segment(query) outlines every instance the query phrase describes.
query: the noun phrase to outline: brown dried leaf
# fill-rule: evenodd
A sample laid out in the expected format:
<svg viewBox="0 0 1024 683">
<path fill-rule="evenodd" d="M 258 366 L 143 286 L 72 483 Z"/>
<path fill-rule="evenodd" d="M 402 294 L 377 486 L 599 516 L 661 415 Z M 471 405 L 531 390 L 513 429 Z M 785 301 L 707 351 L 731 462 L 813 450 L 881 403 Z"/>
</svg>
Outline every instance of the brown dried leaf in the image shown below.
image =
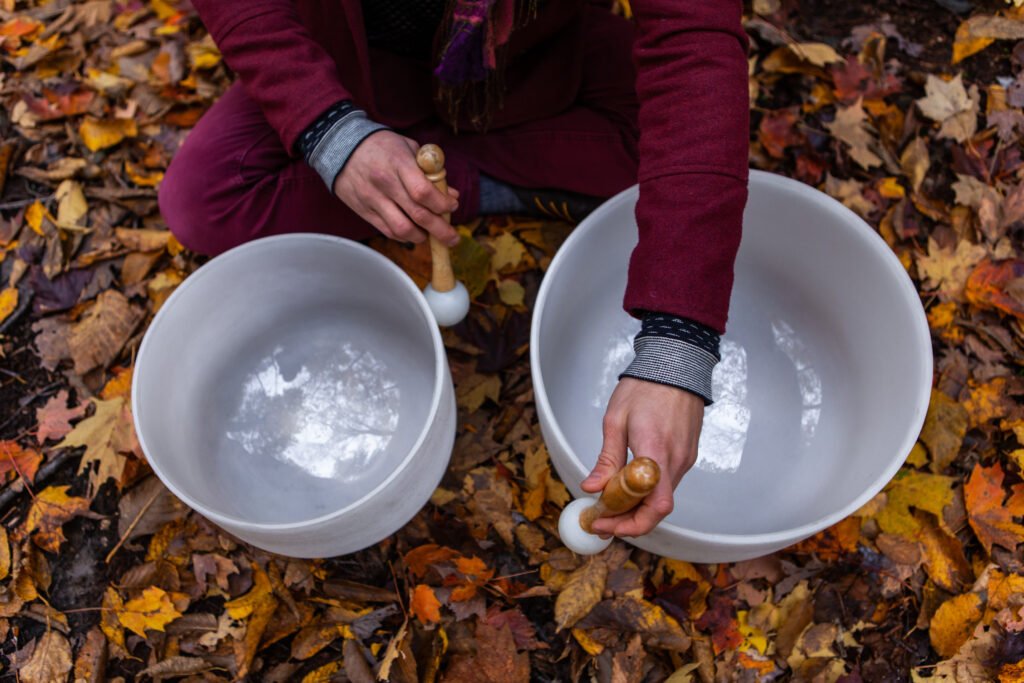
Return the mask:
<svg viewBox="0 0 1024 683">
<path fill-rule="evenodd" d="M 608 571 L 607 565 L 598 557 L 590 557 L 584 565 L 573 572 L 555 601 L 555 619 L 558 631 L 573 626 L 587 615 L 595 605 L 599 603 L 603 595 Z"/>
<path fill-rule="evenodd" d="M 32 657 L 19 672 L 19 678 L 26 683 L 52 683 L 65 680 L 72 666 L 71 649 L 64 635 L 55 630 L 47 630 L 36 644 Z"/>
<path fill-rule="evenodd" d="M 527 683 L 530 679 L 530 662 L 528 654 L 517 652 L 511 630 L 507 625 L 497 629 L 483 621 L 477 625 L 475 634 L 476 652 L 471 656 L 458 655 L 454 657 L 442 680 L 442 683 Z"/>
<path fill-rule="evenodd" d="M 70 421 L 75 420 L 83 416 L 86 410 L 86 405 L 82 404 L 72 408 L 68 407 L 68 389 L 62 389 L 57 395 L 48 400 L 42 408 L 37 409 L 36 414 L 38 425 L 36 433 L 36 439 L 39 444 L 51 439 L 55 440 L 63 438 L 71 429 Z"/>
<path fill-rule="evenodd" d="M 111 478 L 119 482 L 124 468 L 126 459 L 124 454 L 132 452 L 136 443 L 129 405 L 126 399 L 118 397 L 108 401 L 92 399 L 95 410 L 93 415 L 79 422 L 69 434 L 58 444 L 55 448 L 68 448 L 84 446 L 86 450 L 80 462 L 79 473 L 88 469 L 94 460 L 98 463 L 96 470 L 90 470 L 90 482 L 93 490 Z"/>
<path fill-rule="evenodd" d="M 144 317 L 144 311 L 137 306 L 131 304 L 125 296 L 116 290 L 107 290 L 100 294 L 94 304 L 71 329 L 67 343 L 76 374 L 83 375 L 98 367 L 106 368 L 116 359 L 124 345 Z"/>
</svg>

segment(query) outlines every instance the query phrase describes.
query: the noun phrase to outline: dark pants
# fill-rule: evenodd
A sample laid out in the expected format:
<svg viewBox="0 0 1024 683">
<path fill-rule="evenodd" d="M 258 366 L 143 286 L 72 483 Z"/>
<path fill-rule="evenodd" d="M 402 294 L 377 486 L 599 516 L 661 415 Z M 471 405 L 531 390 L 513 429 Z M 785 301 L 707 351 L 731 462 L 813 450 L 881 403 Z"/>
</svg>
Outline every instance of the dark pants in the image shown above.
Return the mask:
<svg viewBox="0 0 1024 683">
<path fill-rule="evenodd" d="M 330 192 L 320 177 L 302 160 L 290 155 L 255 103 L 237 82 L 217 101 L 192 130 L 174 158 L 159 191 L 160 208 L 168 226 L 182 244 L 199 253 L 216 254 L 258 237 L 291 232 L 323 232 L 355 239 L 369 238 L 377 232 Z M 589 14 L 582 86 L 575 104 L 561 114 L 479 134 L 453 133 L 436 118 L 398 132 L 422 144 L 434 142 L 444 149 L 449 184 L 460 191 L 460 208 L 452 218 L 455 223 L 468 221 L 478 214 L 480 173 L 512 185 L 529 188 L 556 188 L 606 198 L 637 182 L 637 108 L 634 71 L 631 59 L 632 26 L 620 16 L 593 12 Z"/>
</svg>

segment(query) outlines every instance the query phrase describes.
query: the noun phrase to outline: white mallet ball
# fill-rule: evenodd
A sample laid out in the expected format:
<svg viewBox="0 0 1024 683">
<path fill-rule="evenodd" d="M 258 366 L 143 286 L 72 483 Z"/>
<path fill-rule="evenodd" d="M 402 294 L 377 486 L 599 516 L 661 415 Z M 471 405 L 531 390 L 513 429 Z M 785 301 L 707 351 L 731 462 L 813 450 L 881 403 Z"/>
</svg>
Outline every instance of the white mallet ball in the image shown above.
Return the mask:
<svg viewBox="0 0 1024 683">
<path fill-rule="evenodd" d="M 581 555 L 593 555 L 599 553 L 611 544 L 612 539 L 605 540 L 594 534 L 586 532 L 580 525 L 580 516 L 583 511 L 595 504 L 597 498 L 580 498 L 575 500 L 563 509 L 559 519 L 559 534 L 563 543 L 572 551 Z"/>
<path fill-rule="evenodd" d="M 470 303 L 468 291 L 461 282 L 456 282 L 454 289 L 446 292 L 438 292 L 429 283 L 423 293 L 438 325 L 446 328 L 457 324 L 463 320 L 469 311 Z"/>
</svg>

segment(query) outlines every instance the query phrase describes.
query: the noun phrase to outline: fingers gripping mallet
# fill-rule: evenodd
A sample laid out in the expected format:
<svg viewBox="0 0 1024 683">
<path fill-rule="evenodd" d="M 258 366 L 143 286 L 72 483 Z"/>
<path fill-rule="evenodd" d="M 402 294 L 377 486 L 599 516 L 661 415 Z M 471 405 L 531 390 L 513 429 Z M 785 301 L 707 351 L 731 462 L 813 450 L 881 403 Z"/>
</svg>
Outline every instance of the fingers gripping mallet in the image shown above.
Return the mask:
<svg viewBox="0 0 1024 683">
<path fill-rule="evenodd" d="M 463 284 L 455 280 L 448 247 L 432 235 L 429 238 L 432 260 L 432 279 L 425 289 L 424 294 L 438 324 L 445 327 L 457 324 L 467 315 L 470 303 L 468 292 Z M 448 191 L 444 166 L 445 157 L 439 146 L 432 144 L 425 144 L 419 150 L 416 157 L 419 167 L 438 190 L 447 195 Z M 446 213 L 442 216 L 450 223 L 450 213 Z"/>
<path fill-rule="evenodd" d="M 598 518 L 621 515 L 637 506 L 658 484 L 661 475 L 659 465 L 649 458 L 642 457 L 634 459 L 613 476 L 596 501 L 592 498 L 579 498 L 564 508 L 559 520 L 559 534 L 564 544 L 575 553 L 586 555 L 599 553 L 610 545 L 612 539 L 605 540 L 594 534 L 591 526 Z"/>
</svg>

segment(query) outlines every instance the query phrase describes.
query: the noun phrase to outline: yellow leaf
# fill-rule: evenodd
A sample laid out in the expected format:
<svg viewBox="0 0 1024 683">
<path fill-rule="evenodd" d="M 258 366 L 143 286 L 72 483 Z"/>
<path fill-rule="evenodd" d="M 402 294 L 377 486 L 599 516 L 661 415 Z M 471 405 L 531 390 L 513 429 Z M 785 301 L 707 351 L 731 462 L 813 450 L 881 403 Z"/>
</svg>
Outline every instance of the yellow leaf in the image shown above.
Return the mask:
<svg viewBox="0 0 1024 683">
<path fill-rule="evenodd" d="M 253 563 L 253 586 L 248 593 L 224 604 L 231 619 L 239 620 L 250 616 L 258 605 L 272 595 L 272 586 L 266 572 Z"/>
<path fill-rule="evenodd" d="M 954 656 L 962 645 L 968 640 L 982 616 L 981 608 L 982 600 L 976 593 L 966 593 L 946 601 L 937 610 L 930 622 L 929 634 L 932 645 L 941 657 L 946 658 Z"/>
<path fill-rule="evenodd" d="M 147 171 L 141 167 L 126 160 L 124 166 L 127 177 L 136 185 L 142 187 L 155 187 L 164 179 L 164 173 L 161 171 Z"/>
<path fill-rule="evenodd" d="M 558 631 L 573 626 L 588 613 L 602 599 L 607 577 L 607 566 L 599 557 L 590 557 L 587 562 L 572 573 L 555 601 L 555 618 Z"/>
<path fill-rule="evenodd" d="M 910 453 L 906 459 L 906 463 L 914 467 L 922 467 L 928 464 L 929 461 L 928 452 L 920 442 L 916 442 L 912 448 Z"/>
<path fill-rule="evenodd" d="M 494 255 L 492 261 L 493 267 L 495 272 L 499 272 L 506 268 L 514 268 L 519 265 L 527 254 L 526 249 L 523 245 L 514 235 L 509 232 L 504 232 L 496 238 L 491 241 L 491 245 L 494 250 Z"/>
<path fill-rule="evenodd" d="M 55 630 L 47 630 L 36 644 L 32 656 L 19 673 L 19 680 L 25 683 L 52 683 L 56 681 L 65 681 L 72 665 L 71 649 L 64 635 Z"/>
<path fill-rule="evenodd" d="M 900 535 L 913 541 L 921 527 L 909 510 L 913 507 L 933 513 L 938 519 L 940 524 L 948 533 L 952 534 L 951 530 L 945 528 L 943 517 L 943 509 L 953 501 L 953 478 L 935 474 L 923 473 L 912 470 L 902 470 L 885 488 L 886 504 L 874 517 L 882 531 Z"/>
<path fill-rule="evenodd" d="M 499 281 L 498 286 L 499 297 L 506 306 L 521 306 L 524 304 L 525 290 L 519 282 L 509 279 Z"/>
<path fill-rule="evenodd" d="M 11 553 L 9 540 L 6 528 L 0 525 L 0 580 L 6 579 L 9 576 L 11 567 Z"/>
<path fill-rule="evenodd" d="M 747 620 L 750 611 L 740 609 L 737 613 L 738 630 L 743 637 L 743 641 L 738 650 L 747 650 L 754 647 L 760 654 L 764 654 L 767 647 L 767 638 L 763 631 L 755 626 L 749 625 Z"/>
<path fill-rule="evenodd" d="M 585 630 L 577 628 L 572 628 L 571 632 L 573 636 L 582 648 L 589 654 L 596 657 L 604 651 L 604 645 L 592 639 Z"/>
<path fill-rule="evenodd" d="M 183 280 L 185 278 L 176 270 L 170 268 L 159 273 L 150 280 L 147 286 L 147 291 L 153 306 L 154 314 L 159 309 Z"/>
<path fill-rule="evenodd" d="M 983 50 L 996 41 L 992 38 L 973 36 L 970 30 L 969 23 L 966 21 L 960 24 L 955 34 L 953 49 L 952 64 L 956 64 L 964 59 L 973 55 Z"/>
<path fill-rule="evenodd" d="M 13 287 L 8 287 L 0 292 L 0 322 L 3 322 L 17 307 L 19 297 L 17 288 Z"/>
<path fill-rule="evenodd" d="M 55 196 L 58 201 L 57 225 L 64 228 L 78 226 L 82 218 L 88 214 L 88 205 L 82 187 L 78 182 L 69 179 L 62 182 L 55 191 Z"/>
<path fill-rule="evenodd" d="M 193 68 L 203 70 L 211 68 L 220 63 L 222 56 L 211 37 L 207 34 L 202 41 L 193 42 L 188 45 L 187 52 Z"/>
<path fill-rule="evenodd" d="M 100 393 L 100 398 L 107 400 L 111 400 L 118 397 L 123 397 L 127 399 L 130 395 L 133 373 L 133 368 L 118 368 L 114 369 L 114 376 L 105 384 Z"/>
<path fill-rule="evenodd" d="M 56 219 L 47 211 L 40 201 L 37 200 L 26 209 L 25 220 L 29 227 L 40 236 L 46 236 L 42 228 L 43 219 L 47 219 L 55 223 Z"/>
<path fill-rule="evenodd" d="M 484 375 L 474 373 L 462 380 L 456 387 L 456 395 L 458 406 L 470 412 L 476 412 L 487 398 L 497 403 L 500 393 L 502 384 L 499 376 L 494 374 Z"/>
<path fill-rule="evenodd" d="M 424 584 L 418 584 L 415 588 L 410 603 L 410 612 L 425 625 L 433 624 L 440 621 L 440 603 L 431 587 Z"/>
<path fill-rule="evenodd" d="M 116 145 L 127 137 L 135 137 L 137 133 L 137 125 L 133 119 L 109 119 L 99 120 L 88 116 L 79 128 L 79 134 L 85 146 L 93 152 Z"/>
<path fill-rule="evenodd" d="M 134 81 L 103 71 L 93 68 L 88 68 L 86 72 L 86 83 L 91 87 L 98 91 L 103 95 L 108 95 L 115 96 L 126 91 L 135 85 Z"/>
<path fill-rule="evenodd" d="M 845 60 L 830 46 L 824 43 L 810 42 L 808 43 L 795 43 L 787 45 L 788 49 L 800 58 L 821 67 L 834 63 L 842 62 Z"/>
<path fill-rule="evenodd" d="M 74 517 L 89 509 L 89 500 L 78 497 L 71 497 L 67 495 L 68 486 L 51 486 L 36 494 L 21 529 L 22 536 L 34 534 L 33 538 L 37 545 L 45 550 L 56 553 L 65 538 L 60 527 Z"/>
<path fill-rule="evenodd" d="M 301 683 L 328 683 L 334 679 L 334 675 L 342 671 L 344 667 L 344 661 L 335 661 L 322 666 L 305 675 L 302 679 Z"/>
<path fill-rule="evenodd" d="M 979 383 L 971 379 L 968 383 L 970 392 L 963 405 L 970 418 L 970 426 L 980 426 L 994 419 L 1006 416 L 1015 406 L 1014 400 L 1010 396 L 1006 386 L 1008 380 L 1004 377 L 996 377 L 988 381 Z"/>
<path fill-rule="evenodd" d="M 91 399 L 96 411 L 93 415 L 77 423 L 72 431 L 58 444 L 56 448 L 68 448 L 84 446 L 86 450 L 80 462 L 78 473 L 89 470 L 91 486 L 94 490 L 112 477 L 116 482 L 120 480 L 126 461 L 125 454 L 133 451 L 135 440 L 133 425 L 128 402 L 125 397 L 117 397 L 110 400 Z M 98 463 L 96 470 L 91 470 L 90 466 L 93 461 Z"/>
<path fill-rule="evenodd" d="M 161 588 L 154 586 L 150 586 L 145 589 L 140 597 L 129 601 L 116 613 L 119 621 L 124 627 L 146 639 L 146 629 L 159 631 L 163 631 L 165 626 L 181 616 L 175 607 L 170 595 Z"/>
<path fill-rule="evenodd" d="M 935 239 L 928 237 L 928 255 L 919 255 L 917 261 L 918 270 L 924 281 L 925 290 L 938 289 L 939 293 L 946 299 L 961 300 L 964 295 L 964 288 L 972 270 L 987 255 L 984 247 L 970 243 L 966 240 L 960 240 L 955 248 L 941 249 Z"/>
<path fill-rule="evenodd" d="M 168 230 L 156 229 L 115 228 L 115 235 L 120 243 L 130 250 L 143 252 L 158 251 L 166 248 L 172 236 Z"/>
<path fill-rule="evenodd" d="M 932 472 L 940 472 L 956 458 L 968 428 L 968 414 L 964 406 L 948 397 L 941 391 L 933 390 L 925 423 L 920 438 L 927 447 L 932 459 L 931 468 Z"/>
<path fill-rule="evenodd" d="M 114 588 L 108 586 L 104 595 L 100 619 L 100 627 L 109 642 L 122 652 L 126 651 L 126 646 L 123 629 L 117 617 L 118 612 L 124 609 L 123 600 Z"/>
<path fill-rule="evenodd" d="M 890 176 L 882 179 L 878 187 L 879 193 L 884 197 L 888 199 L 902 199 L 907 193 L 897 178 Z"/>
</svg>

